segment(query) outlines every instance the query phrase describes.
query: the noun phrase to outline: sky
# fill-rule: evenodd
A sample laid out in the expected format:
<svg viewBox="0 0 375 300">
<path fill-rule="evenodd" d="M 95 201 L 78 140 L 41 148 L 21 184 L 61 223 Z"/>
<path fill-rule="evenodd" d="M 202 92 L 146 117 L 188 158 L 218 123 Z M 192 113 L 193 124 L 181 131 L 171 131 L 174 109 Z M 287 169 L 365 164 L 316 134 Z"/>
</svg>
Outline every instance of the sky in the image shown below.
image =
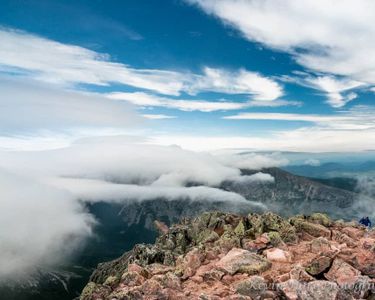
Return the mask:
<svg viewBox="0 0 375 300">
<path fill-rule="evenodd" d="M 232 204 L 268 209 L 260 203 L 247 201 L 241 195 L 219 189 L 223 181 L 258 182 L 273 183 L 274 177 L 261 171 L 266 167 L 280 167 L 291 163 L 282 151 L 310 152 L 302 155 L 307 164 L 319 164 L 319 159 L 330 152 L 357 153 L 375 149 L 375 57 L 375 2 L 371 0 L 167 0 L 160 1 L 143 0 L 0 0 L 0 199 L 0 264 L 5 267 L 0 270 L 0 279 L 17 276 L 41 266 L 58 264 L 83 244 L 95 229 L 96 220 L 86 209 L 85 203 L 100 201 L 122 203 L 148 200 L 160 197 L 170 200 L 228 201 Z M 249 176 L 240 175 L 243 168 L 258 170 L 256 174 Z"/>
<path fill-rule="evenodd" d="M 363 151 L 375 148 L 374 133 L 375 123 L 373 98 L 375 93 L 374 24 L 375 4 L 370 0 L 341 0 L 339 6 L 333 1 L 226 0 L 102 1 L 1 0 L 0 25 L 0 145 L 1 149 L 22 150 L 56 148 L 67 145 L 78 139 L 91 136 L 124 135 L 143 138 L 146 142 L 165 145 L 174 144 L 193 150 L 212 150 L 224 148 L 244 148 L 260 150 L 323 151 Z"/>
</svg>

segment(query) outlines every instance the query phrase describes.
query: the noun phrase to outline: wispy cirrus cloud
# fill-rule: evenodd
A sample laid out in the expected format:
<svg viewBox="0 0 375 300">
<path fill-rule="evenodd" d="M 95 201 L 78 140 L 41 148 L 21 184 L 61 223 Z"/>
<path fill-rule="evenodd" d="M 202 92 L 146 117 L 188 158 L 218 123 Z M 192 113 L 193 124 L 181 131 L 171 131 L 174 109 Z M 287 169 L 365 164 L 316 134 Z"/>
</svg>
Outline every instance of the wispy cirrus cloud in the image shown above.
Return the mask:
<svg viewBox="0 0 375 300">
<path fill-rule="evenodd" d="M 290 101 L 278 99 L 270 101 L 264 101 L 260 100 L 254 101 L 237 102 L 225 100 L 217 101 L 212 101 L 192 99 L 175 99 L 153 95 L 148 93 L 140 92 L 127 93 L 123 92 L 114 92 L 107 95 L 108 98 L 115 100 L 121 100 L 126 101 L 138 106 L 145 107 L 163 107 L 181 110 L 184 111 L 198 111 L 207 112 L 220 111 L 239 110 L 251 107 L 274 107 L 291 105 L 298 106 L 302 105 L 302 103 L 297 101 Z"/>
<path fill-rule="evenodd" d="M 311 0 L 300 2 L 292 0 L 283 1 L 275 0 L 256 0 L 250 1 L 240 0 L 236 1 L 228 0 L 217 1 L 213 0 L 187 0 L 187 2 L 197 5 L 206 12 L 219 18 L 226 24 L 238 29 L 247 40 L 259 42 L 272 49 L 280 50 L 289 53 L 301 65 L 310 71 L 329 75 L 316 79 L 313 83 L 318 88 L 327 93 L 328 103 L 334 107 L 341 107 L 356 97 L 355 93 L 340 94 L 365 84 L 375 85 L 375 60 L 372 54 L 375 50 L 375 43 L 372 37 L 375 33 L 375 25 L 372 21 L 375 17 L 375 3 L 370 0 L 349 0 L 342 2 L 338 6 L 335 1 Z M 336 80 L 334 76 L 340 76 Z"/>
<path fill-rule="evenodd" d="M 308 78 L 307 82 L 311 84 L 311 86 L 320 90 L 326 93 L 327 97 L 327 102 L 333 107 L 339 108 L 345 106 L 349 102 L 357 98 L 358 95 L 352 90 L 360 88 L 366 85 L 365 83 L 354 80 L 351 80 L 347 78 L 340 79 L 332 76 L 318 76 L 320 77 Z"/>
<path fill-rule="evenodd" d="M 350 78 L 330 75 L 321 75 L 313 76 L 305 72 L 293 72 L 296 74 L 294 76 L 290 76 L 286 75 L 280 77 L 280 79 L 286 82 L 294 83 L 311 88 L 318 90 L 322 92 L 326 95 L 328 104 L 335 108 L 339 108 L 345 106 L 349 102 L 357 98 L 358 94 L 355 92 L 368 87 L 368 84 L 359 81 L 348 79 Z"/>
<path fill-rule="evenodd" d="M 224 119 L 233 120 L 267 120 L 290 121 L 299 121 L 313 123 L 322 127 L 340 130 L 362 130 L 375 129 L 375 124 L 374 109 L 366 106 L 357 106 L 349 110 L 341 111 L 335 114 L 317 115 L 319 114 L 302 114 L 280 113 L 241 113 L 223 117 Z"/>
<path fill-rule="evenodd" d="M 203 70 L 203 75 L 200 75 L 191 85 L 186 87 L 186 91 L 189 93 L 194 94 L 204 91 L 211 91 L 229 94 L 246 94 L 250 95 L 251 99 L 258 101 L 272 101 L 281 97 L 284 93 L 282 86 L 272 79 L 263 76 L 256 72 L 251 72 L 244 69 L 237 71 L 229 71 L 221 69 L 205 67 Z"/>
<path fill-rule="evenodd" d="M 155 120 L 168 119 L 173 119 L 177 117 L 175 116 L 168 115 L 162 114 L 142 114 L 141 116 L 147 119 Z"/>
<path fill-rule="evenodd" d="M 114 100 L 123 100 L 139 106 L 146 107 L 150 106 L 153 107 L 163 107 L 172 108 L 184 111 L 197 111 L 210 112 L 220 110 L 238 110 L 246 107 L 246 103 L 235 102 L 225 101 L 213 101 L 195 100 L 173 99 L 165 97 L 162 97 L 142 92 L 127 93 L 119 92 L 115 92 L 107 95 L 107 97 Z"/>
<path fill-rule="evenodd" d="M 0 71 L 18 73 L 45 82 L 66 85 L 71 85 L 83 83 L 97 85 L 108 85 L 112 83 L 118 83 L 150 90 L 163 94 L 178 95 L 184 84 L 184 75 L 173 71 L 141 69 L 135 69 L 121 63 L 111 61 L 108 55 L 99 53 L 82 47 L 61 43 L 17 30 L 1 29 L 0 34 L 1 43 L 0 48 Z"/>
</svg>

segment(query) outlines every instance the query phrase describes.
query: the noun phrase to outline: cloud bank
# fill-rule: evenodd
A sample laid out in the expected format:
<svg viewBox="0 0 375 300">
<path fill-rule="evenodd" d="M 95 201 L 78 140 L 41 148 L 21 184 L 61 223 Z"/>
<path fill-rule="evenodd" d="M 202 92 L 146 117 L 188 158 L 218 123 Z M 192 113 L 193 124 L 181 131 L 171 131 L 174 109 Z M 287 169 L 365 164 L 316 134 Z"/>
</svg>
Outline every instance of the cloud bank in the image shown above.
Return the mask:
<svg viewBox="0 0 375 300">
<path fill-rule="evenodd" d="M 140 121 L 135 112 L 129 104 L 116 101 L 112 101 L 104 97 L 99 94 L 64 90 L 52 87 L 48 87 L 34 81 L 23 80 L 0 77 L 0 92 L 1 96 L 0 105 L 0 133 L 19 132 L 25 133 L 26 132 L 33 133 L 39 130 L 59 130 L 72 128 L 93 127 L 129 127 Z"/>
<path fill-rule="evenodd" d="M 84 211 L 71 195 L 65 191 L 42 184 L 27 177 L 16 175 L 0 169 L 0 193 L 1 197 L 0 206 L 0 266 L 0 280 L 14 278 L 21 278 L 29 272 L 35 271 L 35 268 L 41 265 L 46 266 L 58 264 L 82 245 L 82 240 L 91 235 L 91 230 L 93 223 L 93 218 Z"/>
<path fill-rule="evenodd" d="M 104 139 L 97 138 L 82 140 L 71 146 L 62 149 L 41 151 L 0 152 L 0 195 L 2 200 L 0 204 L 0 250 L 2 254 L 0 258 L 0 280 L 19 277 L 40 267 L 52 266 L 62 262 L 77 249 L 92 232 L 95 221 L 84 209 L 84 202 L 111 202 L 124 204 L 155 199 L 226 202 L 236 205 L 245 205 L 251 209 L 266 209 L 261 203 L 248 201 L 238 194 L 222 190 L 217 187 L 224 181 L 259 182 L 273 182 L 273 176 L 259 172 L 249 176 L 241 176 L 240 168 L 252 168 L 256 169 L 276 163 L 276 157 L 267 158 L 260 155 L 245 156 L 236 159 L 189 151 L 173 146 L 166 147 L 133 143 L 125 138 L 113 137 Z"/>
</svg>

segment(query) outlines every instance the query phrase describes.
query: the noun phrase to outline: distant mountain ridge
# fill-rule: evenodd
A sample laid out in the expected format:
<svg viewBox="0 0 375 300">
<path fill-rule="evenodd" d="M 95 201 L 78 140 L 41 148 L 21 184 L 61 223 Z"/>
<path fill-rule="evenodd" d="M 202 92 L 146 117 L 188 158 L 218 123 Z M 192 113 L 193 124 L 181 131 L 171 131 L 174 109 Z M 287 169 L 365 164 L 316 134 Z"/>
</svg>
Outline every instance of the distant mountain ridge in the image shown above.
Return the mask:
<svg viewBox="0 0 375 300">
<path fill-rule="evenodd" d="M 283 169 L 294 174 L 302 176 L 324 178 L 322 177 L 327 177 L 338 176 L 340 173 L 345 174 L 355 173 L 370 172 L 375 171 L 375 161 L 371 160 L 365 162 L 359 163 L 348 163 L 330 162 L 315 166 L 306 164 L 300 165 L 291 165 L 283 167 Z"/>
<path fill-rule="evenodd" d="M 354 217 L 356 212 L 352 210 L 357 194 L 346 190 L 330 186 L 324 184 L 302 176 L 295 175 L 279 168 L 266 168 L 261 171 L 274 177 L 274 182 L 255 182 L 246 184 L 242 182 L 223 182 L 223 189 L 237 193 L 243 196 L 248 200 L 259 201 L 267 205 L 269 210 L 279 213 L 285 216 L 295 214 L 310 214 L 317 211 L 327 212 L 337 218 L 349 218 Z M 250 175 L 256 172 L 251 170 L 243 170 L 243 175 Z"/>
</svg>

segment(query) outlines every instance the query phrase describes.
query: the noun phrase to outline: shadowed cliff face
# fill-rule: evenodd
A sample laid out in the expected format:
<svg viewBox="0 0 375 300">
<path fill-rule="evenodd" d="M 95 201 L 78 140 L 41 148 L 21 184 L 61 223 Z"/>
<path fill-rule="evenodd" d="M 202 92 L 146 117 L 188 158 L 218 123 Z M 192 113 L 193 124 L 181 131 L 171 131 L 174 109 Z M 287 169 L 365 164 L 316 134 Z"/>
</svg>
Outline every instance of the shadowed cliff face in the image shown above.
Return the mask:
<svg viewBox="0 0 375 300">
<path fill-rule="evenodd" d="M 266 213 L 262 215 L 252 213 L 246 216 L 217 212 L 207 212 L 191 220 L 185 219 L 181 223 L 169 227 L 159 221 L 155 224 L 161 233 L 154 244 L 139 244 L 116 260 L 98 265 L 81 295 L 80 300 L 117 299 L 249 299 L 322 299 L 326 300 L 349 299 L 372 299 L 375 295 L 375 231 L 369 231 L 353 222 L 333 221 L 326 215 L 317 213 L 307 216 L 296 216 L 286 219 L 272 213 Z"/>
</svg>

